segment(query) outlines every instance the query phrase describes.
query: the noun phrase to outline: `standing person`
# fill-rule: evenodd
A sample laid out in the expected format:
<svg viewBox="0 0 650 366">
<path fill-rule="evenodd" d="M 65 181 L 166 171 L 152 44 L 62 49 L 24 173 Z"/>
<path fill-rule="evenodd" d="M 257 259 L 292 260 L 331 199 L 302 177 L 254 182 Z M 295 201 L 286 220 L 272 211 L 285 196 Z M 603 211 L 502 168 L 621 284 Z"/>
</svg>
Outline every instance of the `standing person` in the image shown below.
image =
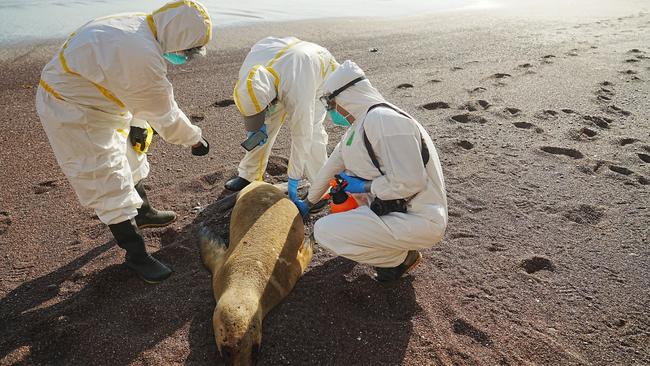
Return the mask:
<svg viewBox="0 0 650 366">
<path fill-rule="evenodd" d="M 239 78 L 234 91 L 234 98 L 239 111 L 244 117 L 244 125 L 249 137 L 257 131 L 262 131 L 268 140 L 261 141 L 259 146 L 246 153 L 238 168 L 238 176 L 226 182 L 225 187 L 233 191 L 239 191 L 254 180 L 263 180 L 263 176 L 273 144 L 283 123 L 287 123 L 291 133 L 291 150 L 288 169 L 289 185 L 289 196 L 295 203 L 298 199 L 297 190 L 299 182 L 305 175 L 311 182 L 327 159 L 327 143 L 328 137 L 323 126 L 325 111 L 318 98 L 322 92 L 322 83 L 339 65 L 329 51 L 318 45 L 292 37 L 282 38 L 268 37 L 255 44 L 245 59 L 239 73 Z"/>
<path fill-rule="evenodd" d="M 374 265 L 378 281 L 397 280 L 418 264 L 422 257 L 419 250 L 431 247 L 442 239 L 447 225 L 447 204 L 441 166 L 433 142 L 422 126 L 412 117 L 385 100 L 366 78 L 364 73 L 354 62 L 346 61 L 324 83 L 325 94 L 321 98 L 334 124 L 349 128 L 312 184 L 306 201 L 297 201 L 301 213 L 306 214 L 310 205 L 318 201 L 328 188 L 329 181 L 337 174 L 347 182 L 346 192 L 368 195 L 371 202 L 370 206 L 363 205 L 348 211 L 329 215 L 317 221 L 314 228 L 315 241 L 336 254 L 358 262 Z"/>
<path fill-rule="evenodd" d="M 147 176 L 149 169 L 144 152 L 152 134 L 147 122 L 168 142 L 192 147 L 192 155 L 205 155 L 210 148 L 198 127 L 194 126 L 178 106 L 174 98 L 172 86 L 166 77 L 167 69 L 165 60 L 179 65 L 199 54 L 205 54 L 205 45 L 210 41 L 212 32 L 211 20 L 204 6 L 194 0 L 183 0 L 169 3 L 150 14 L 121 14 L 92 20 L 73 33 L 43 70 L 36 97 L 37 110 L 57 160 L 83 206 L 93 208 L 101 221 L 108 225 L 119 246 L 126 250 L 125 264 L 147 282 L 154 283 L 162 281 L 171 275 L 171 269 L 148 254 L 139 227 L 163 226 L 172 222 L 176 216 L 170 211 L 158 211 L 152 208 L 146 196 L 142 180 Z"/>
</svg>

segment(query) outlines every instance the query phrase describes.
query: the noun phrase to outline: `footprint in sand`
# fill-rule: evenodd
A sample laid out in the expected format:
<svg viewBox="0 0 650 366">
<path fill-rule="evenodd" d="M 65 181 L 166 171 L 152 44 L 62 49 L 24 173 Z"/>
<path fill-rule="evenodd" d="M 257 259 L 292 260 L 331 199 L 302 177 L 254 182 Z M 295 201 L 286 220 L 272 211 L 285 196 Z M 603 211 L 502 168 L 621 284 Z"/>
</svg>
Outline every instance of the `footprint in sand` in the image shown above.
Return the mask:
<svg viewBox="0 0 650 366">
<path fill-rule="evenodd" d="M 640 141 L 634 138 L 623 138 L 619 140 L 619 144 L 620 146 L 624 146 L 635 143 L 635 142 Z"/>
<path fill-rule="evenodd" d="M 433 83 L 433 84 L 437 83 L 441 83 L 442 81 L 438 79 L 431 79 L 433 80 L 429 80 L 428 83 Z"/>
<path fill-rule="evenodd" d="M 396 88 L 397 89 L 407 89 L 415 87 L 412 84 L 408 83 L 401 83 L 403 84 L 399 84 Z"/>
<path fill-rule="evenodd" d="M 559 114 L 557 111 L 548 109 L 549 110 L 544 110 L 539 112 L 535 114 L 535 117 L 542 119 L 547 119 L 545 120 L 551 119 L 555 119 L 557 118 Z"/>
<path fill-rule="evenodd" d="M 35 194 L 42 194 L 48 192 L 52 190 L 58 186 L 58 181 L 56 180 L 49 180 L 40 183 L 32 188 Z"/>
<path fill-rule="evenodd" d="M 637 153 L 638 157 L 645 163 L 650 163 L 650 155 L 642 153 Z"/>
<path fill-rule="evenodd" d="M 453 66 L 455 67 L 453 67 L 449 70 L 454 71 L 459 71 L 464 69 L 461 67 Z"/>
<path fill-rule="evenodd" d="M 561 111 L 567 114 L 577 114 L 579 113 L 571 109 L 561 109 Z"/>
<path fill-rule="evenodd" d="M 268 163 L 266 172 L 270 175 L 276 177 L 286 175 L 289 161 L 286 157 L 278 156 L 271 156 Z"/>
<path fill-rule="evenodd" d="M 535 127 L 535 125 L 531 123 L 527 122 L 516 122 L 512 124 L 514 125 L 514 126 L 521 129 L 529 129 Z"/>
<path fill-rule="evenodd" d="M 539 256 L 533 256 L 533 257 L 525 259 L 521 261 L 520 266 L 526 273 L 531 274 L 540 271 L 544 270 L 554 272 L 555 267 L 551 260 L 545 257 Z"/>
<path fill-rule="evenodd" d="M 448 109 L 450 108 L 450 105 L 448 103 L 440 101 L 436 101 L 438 102 L 433 102 L 422 105 L 422 109 L 423 108 L 427 110 Z"/>
<path fill-rule="evenodd" d="M 608 81 L 604 81 L 599 84 L 606 87 L 609 86 L 613 86 L 614 84 L 612 82 Z"/>
<path fill-rule="evenodd" d="M 504 112 L 506 116 L 515 117 L 513 116 L 518 116 L 521 112 L 521 110 L 517 108 L 511 107 L 507 107 L 502 111 Z"/>
<path fill-rule="evenodd" d="M 550 54 L 542 57 L 543 62 L 547 64 L 549 64 L 553 63 L 552 59 L 556 57 L 555 55 Z"/>
<path fill-rule="evenodd" d="M 189 116 L 190 120 L 194 123 L 197 123 L 203 121 L 205 118 L 206 117 L 202 114 L 193 114 Z"/>
<path fill-rule="evenodd" d="M 609 168 L 612 171 L 622 175 L 628 176 L 633 174 L 634 172 L 631 170 L 625 167 L 614 165 L 610 165 Z"/>
<path fill-rule="evenodd" d="M 595 131 L 586 127 L 582 127 L 577 133 L 576 139 L 579 140 L 585 137 L 590 140 L 595 137 L 599 134 Z"/>
<path fill-rule="evenodd" d="M 457 142 L 456 141 L 456 145 L 466 150 L 471 150 L 474 146 L 474 144 L 466 140 L 461 140 Z"/>
<path fill-rule="evenodd" d="M 213 102 L 213 106 L 223 108 L 223 107 L 227 107 L 235 104 L 234 100 L 230 99 L 223 99 L 225 100 L 218 101 L 214 103 Z"/>
<path fill-rule="evenodd" d="M 452 328 L 454 333 L 461 335 L 468 336 L 476 342 L 484 346 L 491 346 L 492 342 L 489 336 L 483 331 L 477 328 L 465 320 L 459 318 L 452 321 Z"/>
<path fill-rule="evenodd" d="M 634 75 L 638 74 L 638 72 L 634 70 L 629 69 L 627 70 L 621 71 L 621 73 L 629 75 Z"/>
<path fill-rule="evenodd" d="M 489 77 L 496 79 L 501 79 L 510 78 L 511 76 L 510 74 L 504 73 L 496 73 L 494 74 Z"/>
<path fill-rule="evenodd" d="M 636 63 L 641 61 L 637 58 L 633 58 L 631 59 L 627 59 L 623 62 L 628 63 Z"/>
<path fill-rule="evenodd" d="M 514 126 L 518 128 L 525 129 L 529 129 L 534 128 L 534 131 L 537 133 L 543 133 L 544 131 L 542 128 L 538 127 L 533 124 L 528 122 L 523 121 L 521 122 L 517 122 L 513 123 Z"/>
<path fill-rule="evenodd" d="M 632 49 L 626 52 L 633 54 L 638 54 L 645 53 L 645 52 L 635 48 L 633 49 Z"/>
<path fill-rule="evenodd" d="M 628 111 L 616 106 L 617 105 L 611 105 L 607 107 L 607 111 L 614 114 L 619 114 L 626 117 L 631 115 L 631 112 Z"/>
<path fill-rule="evenodd" d="M 587 115 L 588 116 L 583 116 L 583 119 L 589 121 L 593 124 L 599 127 L 605 129 L 609 129 L 610 127 L 609 123 L 613 122 L 613 120 L 606 117 L 591 116 Z"/>
<path fill-rule="evenodd" d="M 643 185 L 650 185 L 650 179 L 647 178 L 643 176 L 641 176 L 638 178 L 638 182 Z"/>
<path fill-rule="evenodd" d="M 467 113 L 465 114 L 456 115 L 449 118 L 454 122 L 463 123 L 477 123 L 482 124 L 487 123 L 487 120 L 483 117 Z"/>
<path fill-rule="evenodd" d="M 534 66 L 530 63 L 526 63 L 518 65 L 518 68 L 524 69 L 528 69 L 533 67 Z"/>
<path fill-rule="evenodd" d="M 475 111 L 488 109 L 491 105 L 490 103 L 484 100 L 472 100 L 474 101 L 469 101 L 459 107 L 462 110 Z"/>
<path fill-rule="evenodd" d="M 487 89 L 483 87 L 477 87 L 468 92 L 471 94 L 477 93 L 481 93 L 487 91 Z"/>
<path fill-rule="evenodd" d="M 222 180 L 227 176 L 225 175 L 225 171 L 219 171 L 207 174 L 202 177 L 203 180 L 210 185 L 213 185 Z"/>
<path fill-rule="evenodd" d="M 584 157 L 584 155 L 579 151 L 575 149 L 558 147 L 546 146 L 542 146 L 540 149 L 545 152 L 556 155 L 563 155 L 576 159 L 580 159 Z"/>
<path fill-rule="evenodd" d="M 573 49 L 571 50 L 565 55 L 574 57 L 576 56 L 579 56 L 578 51 L 577 53 L 578 49 Z"/>
<path fill-rule="evenodd" d="M 8 212 L 4 211 L 0 211 L 0 235 L 6 233 L 12 222 L 11 218 Z"/>
<path fill-rule="evenodd" d="M 582 204 L 577 207 L 571 208 L 565 211 L 563 215 L 564 217 L 573 222 L 580 224 L 595 224 L 599 222 L 604 216 L 604 210 L 590 205 Z"/>
</svg>

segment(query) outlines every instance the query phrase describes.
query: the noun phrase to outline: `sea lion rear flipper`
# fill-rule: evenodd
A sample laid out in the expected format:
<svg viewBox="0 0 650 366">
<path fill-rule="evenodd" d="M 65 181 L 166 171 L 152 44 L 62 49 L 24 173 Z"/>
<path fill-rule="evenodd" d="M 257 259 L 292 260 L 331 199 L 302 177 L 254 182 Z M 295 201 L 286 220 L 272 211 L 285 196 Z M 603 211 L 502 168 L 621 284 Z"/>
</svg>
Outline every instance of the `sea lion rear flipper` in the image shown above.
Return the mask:
<svg viewBox="0 0 650 366">
<path fill-rule="evenodd" d="M 211 230 L 204 226 L 202 226 L 198 233 L 200 254 L 204 265 L 213 275 L 222 264 L 228 247 L 226 242 L 218 235 L 214 234 Z"/>
<path fill-rule="evenodd" d="M 309 237 L 305 238 L 297 254 L 297 259 L 300 264 L 302 272 L 304 273 L 308 266 L 312 258 L 313 254 L 315 241 L 312 233 Z"/>
</svg>

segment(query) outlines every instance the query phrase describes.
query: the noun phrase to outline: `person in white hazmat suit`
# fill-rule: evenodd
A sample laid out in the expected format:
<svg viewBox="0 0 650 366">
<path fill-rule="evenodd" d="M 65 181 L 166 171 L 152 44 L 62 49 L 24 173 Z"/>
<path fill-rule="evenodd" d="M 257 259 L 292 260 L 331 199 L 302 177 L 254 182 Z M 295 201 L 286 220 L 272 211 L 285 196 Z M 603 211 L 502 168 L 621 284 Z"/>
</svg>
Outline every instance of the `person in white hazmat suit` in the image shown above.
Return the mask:
<svg viewBox="0 0 650 366">
<path fill-rule="evenodd" d="M 299 182 L 305 175 L 311 182 L 327 159 L 327 143 L 328 137 L 323 126 L 325 111 L 318 98 L 322 93 L 322 83 L 339 65 L 328 50 L 316 44 L 300 40 L 294 37 L 279 38 L 269 37 L 261 40 L 254 45 L 245 59 L 240 69 L 239 78 L 234 91 L 234 100 L 243 118 L 248 137 L 260 130 L 267 138 L 261 141 L 258 146 L 246 153 L 238 168 L 238 176 L 226 182 L 225 187 L 233 191 L 239 191 L 254 180 L 263 180 L 270 153 L 281 126 L 285 123 L 289 126 L 291 135 L 291 149 L 288 169 L 289 185 L 289 197 L 297 202 L 297 190 Z"/>
<path fill-rule="evenodd" d="M 42 72 L 36 97 L 37 110 L 57 160 L 83 206 L 93 208 L 101 221 L 108 225 L 119 246 L 126 250 L 125 264 L 147 282 L 156 283 L 169 277 L 171 269 L 151 256 L 147 251 L 139 228 L 166 225 L 175 220 L 176 214 L 170 211 L 158 211 L 152 208 L 146 196 L 142 180 L 148 175 L 149 166 L 144 153 L 153 133 L 152 126 L 166 142 L 192 147 L 193 155 L 205 155 L 210 147 L 200 131 L 179 108 L 174 98 L 172 86 L 166 77 L 167 69 L 166 60 L 178 65 L 198 54 L 205 54 L 205 45 L 210 41 L 212 33 L 211 19 L 204 6 L 194 0 L 186 0 L 169 3 L 150 14 L 128 13 L 96 19 L 87 23 L 70 36 Z"/>
<path fill-rule="evenodd" d="M 419 250 L 431 247 L 442 239 L 447 225 L 447 202 L 441 166 L 436 150 L 430 137 L 421 125 L 412 117 L 386 101 L 365 77 L 364 73 L 354 62 L 346 61 L 324 83 L 325 94 L 321 98 L 333 123 L 343 126 L 350 126 L 332 153 L 310 188 L 307 201 L 298 201 L 297 205 L 303 215 L 307 213 L 309 206 L 318 201 L 327 190 L 331 179 L 338 174 L 348 183 L 344 190 L 354 194 L 367 195 L 371 206 L 363 205 L 351 210 L 326 216 L 317 221 L 314 228 L 314 238 L 317 243 L 337 254 L 360 263 L 370 264 L 375 267 L 377 281 L 397 280 L 418 264 L 422 257 Z"/>
</svg>

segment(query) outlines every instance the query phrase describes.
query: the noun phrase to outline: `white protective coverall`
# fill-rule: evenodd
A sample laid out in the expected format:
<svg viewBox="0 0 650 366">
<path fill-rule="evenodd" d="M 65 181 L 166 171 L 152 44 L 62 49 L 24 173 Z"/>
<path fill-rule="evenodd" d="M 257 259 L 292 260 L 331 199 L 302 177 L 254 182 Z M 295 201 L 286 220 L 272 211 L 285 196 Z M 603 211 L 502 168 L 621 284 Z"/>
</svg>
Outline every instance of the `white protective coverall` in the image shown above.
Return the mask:
<svg viewBox="0 0 650 366">
<path fill-rule="evenodd" d="M 370 106 L 387 102 L 368 80 L 363 80 L 339 94 L 335 99 L 336 103 L 352 114 L 356 119 L 337 145 L 309 191 L 308 200 L 313 203 L 317 202 L 329 187 L 329 181 L 340 172 L 372 181 L 369 200 L 379 197 L 384 200 L 411 198 L 406 214 L 394 212 L 379 217 L 364 204 L 353 210 L 326 216 L 316 222 L 314 232 L 316 242 L 337 254 L 355 261 L 379 267 L 394 267 L 404 262 L 408 250 L 419 250 L 431 247 L 442 239 L 447 225 L 447 203 L 442 171 L 437 152 L 430 137 L 417 121 L 406 117 L 386 107 L 378 107 L 367 113 Z M 325 83 L 324 88 L 328 93 L 365 74 L 356 64 L 346 61 Z M 385 176 L 374 166 L 364 144 L 363 127 Z M 430 157 L 425 169 L 421 155 L 421 135 L 428 148 Z"/>
<path fill-rule="evenodd" d="M 142 202 L 133 185 L 148 174 L 149 169 L 145 154 L 135 153 L 127 139 L 130 125 L 146 127 L 146 120 L 167 142 L 188 146 L 196 144 L 201 138 L 201 129 L 195 126 L 179 108 L 174 98 L 172 86 L 166 77 L 167 66 L 162 53 L 185 50 L 207 44 L 211 37 L 211 20 L 203 5 L 195 1 L 187 0 L 169 3 L 151 14 L 131 13 L 105 17 L 91 21 L 73 33 L 43 70 L 36 98 L 37 110 L 57 160 L 76 193 L 82 205 L 93 208 L 101 221 L 108 225 L 118 223 L 135 217 Z"/>
<path fill-rule="evenodd" d="M 238 170 L 239 176 L 249 181 L 262 180 L 273 144 L 283 123 L 287 123 L 291 132 L 291 148 L 288 171 L 288 178 L 301 179 L 306 176 L 311 182 L 327 159 L 327 145 L 328 137 L 323 126 L 326 111 L 318 99 L 322 93 L 322 84 L 325 79 L 338 65 L 333 56 L 324 48 L 316 44 L 300 40 L 294 37 L 281 38 L 267 37 L 255 44 L 245 59 L 240 69 L 238 81 L 234 91 L 234 99 L 242 116 L 249 116 L 259 113 L 277 97 L 278 101 L 276 109 L 268 115 L 265 121 L 267 126 L 268 140 L 265 144 L 247 153 L 240 163 Z"/>
</svg>

